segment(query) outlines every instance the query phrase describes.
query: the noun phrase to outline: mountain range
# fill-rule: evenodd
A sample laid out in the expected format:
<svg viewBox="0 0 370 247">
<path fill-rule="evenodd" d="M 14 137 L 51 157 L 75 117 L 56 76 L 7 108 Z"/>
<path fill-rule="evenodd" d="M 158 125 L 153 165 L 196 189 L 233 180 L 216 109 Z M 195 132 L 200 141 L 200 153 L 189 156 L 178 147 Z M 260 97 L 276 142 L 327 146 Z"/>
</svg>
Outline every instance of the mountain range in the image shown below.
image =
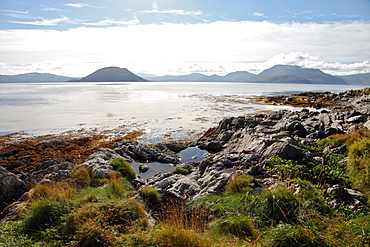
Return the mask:
<svg viewBox="0 0 370 247">
<path fill-rule="evenodd" d="M 61 76 L 48 73 L 38 73 L 34 72 L 36 73 L 30 73 L 15 75 L 0 75 L 0 83 L 2 82 L 6 82 L 10 83 L 11 82 L 19 82 L 17 83 L 28 82 L 65 82 L 70 80 L 74 78 L 73 77 Z"/>
<path fill-rule="evenodd" d="M 130 72 L 127 68 L 112 67 L 102 68 L 83 78 L 75 79 L 71 77 L 59 76 L 51 74 L 32 73 L 17 75 L 0 75 L 0 82 L 63 82 L 67 81 L 76 82 L 129 82 L 152 81 L 175 82 L 245 82 L 268 83 L 290 83 L 313 84 L 354 84 L 367 86 L 370 85 L 370 73 L 359 74 L 344 76 L 335 76 L 325 73 L 318 69 L 312 69 L 302 68 L 298 66 L 284 65 L 276 65 L 263 71 L 257 75 L 244 71 L 239 71 L 230 73 L 224 76 L 214 75 L 209 76 L 198 73 L 193 73 L 188 75 L 174 76 L 154 76 L 146 75 L 140 76 Z"/>
</svg>

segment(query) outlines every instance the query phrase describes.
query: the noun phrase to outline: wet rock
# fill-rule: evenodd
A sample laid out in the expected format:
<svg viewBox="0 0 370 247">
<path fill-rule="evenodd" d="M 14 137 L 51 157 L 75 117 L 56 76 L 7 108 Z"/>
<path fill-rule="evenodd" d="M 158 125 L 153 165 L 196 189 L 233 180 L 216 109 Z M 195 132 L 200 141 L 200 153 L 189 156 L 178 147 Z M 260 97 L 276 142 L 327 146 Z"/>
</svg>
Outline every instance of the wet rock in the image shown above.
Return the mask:
<svg viewBox="0 0 370 247">
<path fill-rule="evenodd" d="M 139 165 L 139 171 L 142 173 L 148 172 L 147 171 L 151 168 L 146 164 L 143 164 Z"/>
<path fill-rule="evenodd" d="M 175 164 L 179 163 L 179 157 L 177 156 L 175 157 L 162 152 L 160 149 L 143 144 L 141 144 L 135 141 L 127 141 L 123 140 L 114 144 L 113 149 L 119 154 L 125 157 L 129 157 L 135 160 L 138 160 L 142 162 L 151 161 L 165 163 L 170 163 Z"/>
</svg>

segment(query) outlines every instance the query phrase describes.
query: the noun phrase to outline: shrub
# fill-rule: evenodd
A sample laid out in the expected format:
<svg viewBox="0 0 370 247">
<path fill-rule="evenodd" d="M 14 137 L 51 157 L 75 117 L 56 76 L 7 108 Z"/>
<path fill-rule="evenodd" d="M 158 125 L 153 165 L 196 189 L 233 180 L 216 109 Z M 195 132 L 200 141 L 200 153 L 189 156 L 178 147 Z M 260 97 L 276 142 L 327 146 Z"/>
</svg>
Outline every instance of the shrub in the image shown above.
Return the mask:
<svg viewBox="0 0 370 247">
<path fill-rule="evenodd" d="M 353 142 L 348 148 L 349 152 L 349 160 L 347 164 L 347 170 L 353 184 L 355 188 L 357 188 L 365 192 L 370 197 L 370 138 L 361 138 L 358 140 Z"/>
<path fill-rule="evenodd" d="M 153 205 L 159 204 L 162 200 L 160 192 L 153 188 L 149 186 L 144 186 L 146 187 L 141 188 L 139 192 L 143 199 L 147 201 L 152 205 L 155 206 Z"/>
<path fill-rule="evenodd" d="M 226 235 L 230 234 L 240 238 L 244 238 L 246 237 L 252 239 L 256 239 L 257 237 L 257 229 L 253 221 L 250 217 L 246 216 L 234 216 L 236 217 L 231 217 L 224 219 L 219 219 L 212 221 L 209 225 L 209 230 L 218 234 L 226 234 Z"/>
<path fill-rule="evenodd" d="M 132 189 L 131 184 L 128 183 L 126 179 L 115 175 L 113 172 L 111 175 L 111 177 L 106 187 L 107 191 L 107 195 L 110 197 L 124 197 L 130 194 L 130 190 Z"/>
<path fill-rule="evenodd" d="M 21 228 L 23 233 L 24 232 L 28 234 L 38 233 L 38 232 L 46 229 L 59 223 L 62 217 L 69 212 L 69 208 L 66 204 L 61 202 L 44 199 L 39 199 L 27 213 L 25 216 L 23 224 Z"/>
<path fill-rule="evenodd" d="M 71 174 L 70 176 L 74 182 L 77 186 L 78 187 L 84 187 L 89 186 L 91 182 L 91 178 L 90 173 L 88 169 L 82 166 L 77 166 L 79 167 L 74 167 L 71 172 Z"/>
<path fill-rule="evenodd" d="M 321 247 L 328 246 L 325 242 L 318 237 L 306 233 L 308 232 L 303 231 L 298 227 L 293 225 L 285 224 L 279 224 L 268 232 L 264 241 L 266 245 L 264 246 L 287 247 L 285 246 L 296 247 L 316 247 L 314 246 Z"/>
<path fill-rule="evenodd" d="M 156 233 L 157 236 L 154 242 L 154 245 L 149 245 L 152 246 L 175 247 L 202 247 L 213 246 L 212 241 L 203 235 L 199 233 L 193 231 L 175 227 L 164 223 Z"/>
<path fill-rule="evenodd" d="M 242 174 L 242 175 L 234 177 L 234 178 L 230 180 L 227 186 L 226 191 L 231 194 L 240 193 L 244 193 L 252 190 L 251 189 L 252 182 L 251 184 L 252 178 L 253 177 L 246 175 L 248 174 Z"/>
<path fill-rule="evenodd" d="M 128 181 L 131 181 L 136 178 L 136 174 L 130 163 L 121 158 L 117 158 L 110 161 L 109 164 L 110 165 L 112 166 L 114 170 L 118 171 L 123 177 L 127 178 Z"/>
<path fill-rule="evenodd" d="M 308 173 L 308 167 L 303 164 L 296 161 L 284 159 L 278 156 L 272 156 L 268 162 L 268 165 L 267 170 L 271 172 L 276 173 L 280 176 L 278 177 L 283 180 L 288 179 L 298 178 L 298 177 L 302 178 L 307 177 Z"/>
<path fill-rule="evenodd" d="M 174 171 L 173 173 L 175 174 L 179 174 L 186 175 L 190 173 L 190 171 L 188 169 L 180 167 L 177 167 Z"/>
</svg>

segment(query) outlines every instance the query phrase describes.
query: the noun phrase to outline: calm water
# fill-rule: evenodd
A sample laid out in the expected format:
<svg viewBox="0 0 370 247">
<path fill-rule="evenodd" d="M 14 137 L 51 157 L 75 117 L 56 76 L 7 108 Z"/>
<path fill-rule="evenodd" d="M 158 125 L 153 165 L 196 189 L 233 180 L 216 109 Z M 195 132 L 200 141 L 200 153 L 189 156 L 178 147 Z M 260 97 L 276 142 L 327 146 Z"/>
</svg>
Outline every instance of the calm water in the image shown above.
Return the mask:
<svg viewBox="0 0 370 247">
<path fill-rule="evenodd" d="M 91 130 L 97 132 L 102 132 L 114 129 L 123 133 L 133 130 L 144 130 L 147 134 L 147 138 L 154 140 L 168 136 L 179 138 L 201 132 L 218 123 L 225 116 L 237 116 L 263 110 L 289 108 L 283 107 L 255 105 L 250 103 L 248 97 L 258 95 L 285 95 L 307 91 L 328 91 L 335 92 L 363 88 L 363 86 L 280 84 L 234 83 L 195 83 L 141 82 L 132 83 L 0 83 L 0 134 L 14 133 L 22 131 L 37 135 L 52 133 L 56 134 L 69 130 Z"/>
</svg>

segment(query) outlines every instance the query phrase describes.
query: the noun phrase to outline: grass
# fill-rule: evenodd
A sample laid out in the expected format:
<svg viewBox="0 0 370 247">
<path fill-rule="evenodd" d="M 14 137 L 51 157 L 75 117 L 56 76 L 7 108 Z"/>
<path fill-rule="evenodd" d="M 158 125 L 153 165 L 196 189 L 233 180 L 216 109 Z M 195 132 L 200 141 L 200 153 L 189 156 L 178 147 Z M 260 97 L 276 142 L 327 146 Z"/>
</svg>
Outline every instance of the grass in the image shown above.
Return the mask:
<svg viewBox="0 0 370 247">
<path fill-rule="evenodd" d="M 132 181 L 136 176 L 135 170 L 132 167 L 130 163 L 121 158 L 117 158 L 110 161 L 108 165 L 111 165 L 115 171 L 120 172 L 123 177 L 127 178 L 128 181 Z"/>
<path fill-rule="evenodd" d="M 309 160 L 292 161 L 273 156 L 268 164 L 269 171 L 279 175 L 282 180 L 288 181 L 291 186 L 265 190 L 257 195 L 252 193 L 252 178 L 244 174 L 236 177 L 229 181 L 226 191 L 222 195 L 202 197 L 188 202 L 171 200 L 152 187 L 144 187 L 137 192 L 130 182 L 136 176 L 130 164 L 122 159 L 115 159 L 110 163 L 116 171 L 111 174 L 109 179 L 101 180 L 91 179 L 90 173 L 83 167 L 74 168 L 69 179 L 47 184 L 40 184 L 33 188 L 29 198 L 21 207 L 20 213 L 14 221 L 3 223 L 0 227 L 0 246 L 138 246 L 185 246 L 346 246 L 370 246 L 370 216 L 368 204 L 364 204 L 360 210 L 353 210 L 344 205 L 335 210 L 331 209 L 324 198 L 323 184 L 341 183 L 361 190 L 369 195 L 369 160 L 370 134 L 368 130 L 358 130 L 351 134 L 331 136 L 324 141 L 309 146 L 312 152 L 323 152 L 325 146 L 333 147 L 347 145 L 347 154 L 324 153 L 324 162 Z M 163 209 L 161 215 L 155 218 L 158 222 L 153 226 L 149 224 L 146 209 L 154 214 L 159 207 Z M 144 203 L 134 199 L 138 194 L 143 198 Z M 350 157 L 347 163 L 339 162 L 346 156 Z"/>
<path fill-rule="evenodd" d="M 188 169 L 180 167 L 177 167 L 174 171 L 173 173 L 175 174 L 179 174 L 186 175 L 190 173 L 190 171 Z"/>
<path fill-rule="evenodd" d="M 148 186 L 144 186 L 146 187 L 141 188 L 139 192 L 139 193 L 144 200 L 152 206 L 154 206 L 158 204 L 162 201 L 162 197 L 159 191 L 158 191 L 152 187 Z"/>
</svg>

